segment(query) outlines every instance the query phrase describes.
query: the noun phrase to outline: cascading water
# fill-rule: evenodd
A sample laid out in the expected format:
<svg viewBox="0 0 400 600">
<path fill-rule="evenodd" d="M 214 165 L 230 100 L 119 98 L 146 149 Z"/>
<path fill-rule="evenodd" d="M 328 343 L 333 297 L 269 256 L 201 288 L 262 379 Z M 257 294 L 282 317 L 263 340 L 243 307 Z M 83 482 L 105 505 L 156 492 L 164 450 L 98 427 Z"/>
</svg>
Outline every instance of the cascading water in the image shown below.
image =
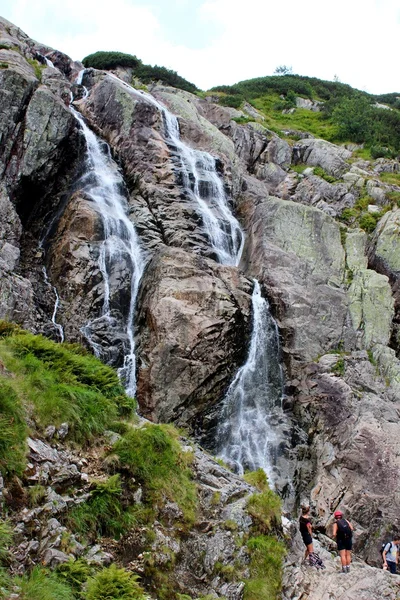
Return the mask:
<svg viewBox="0 0 400 600">
<path fill-rule="evenodd" d="M 264 469 L 272 485 L 277 480 L 275 467 L 286 424 L 282 409 L 283 378 L 279 358 L 280 353 L 278 328 L 271 315 L 268 303 L 262 296 L 259 283 L 255 279 L 252 300 L 253 325 L 248 357 L 245 364 L 240 368 L 229 388 L 223 403 L 221 425 L 218 430 L 216 441 L 220 457 L 241 474 L 246 470 Z M 136 90 L 112 75 L 121 84 L 132 93 L 155 105 L 163 116 L 165 136 L 183 186 L 190 199 L 194 200 L 201 215 L 206 233 L 217 260 L 222 264 L 235 266 L 239 264 L 244 242 L 244 236 L 239 224 L 229 209 L 221 180 L 217 172 L 215 159 L 207 153 L 191 149 L 180 140 L 178 119 L 147 93 Z"/>
<path fill-rule="evenodd" d="M 61 342 L 64 342 L 64 332 L 63 328 L 60 324 L 56 322 L 56 318 L 60 300 L 59 301 L 59 296 L 56 287 L 51 284 L 48 278 L 46 267 L 43 266 L 43 272 L 45 284 L 52 290 L 55 296 L 55 302 L 51 320 L 58 332 L 59 337 Z"/>
<path fill-rule="evenodd" d="M 273 485 L 276 479 L 275 468 L 286 425 L 282 409 L 283 376 L 279 360 L 279 336 L 276 324 L 270 313 L 268 302 L 262 297 L 259 283 L 255 279 L 252 299 L 253 325 L 248 357 L 245 364 L 240 368 L 229 388 L 224 400 L 221 421 L 216 440 L 220 456 L 240 473 L 247 469 L 252 470 L 263 467 Z M 166 140 L 185 191 L 200 213 L 210 246 L 218 262 L 225 265 L 238 266 L 244 243 L 244 235 L 238 222 L 231 212 L 228 205 L 222 182 L 217 172 L 215 159 L 207 153 L 191 149 L 180 140 L 178 119 L 149 94 L 136 90 L 113 75 L 108 75 L 115 79 L 131 93 L 156 106 L 163 116 Z M 88 152 L 97 183 L 90 185 L 88 192 L 99 204 L 103 216 L 104 196 L 95 190 L 100 187 L 100 177 L 97 173 L 97 163 L 102 174 L 108 172 L 104 167 L 104 156 L 99 150 L 95 136 L 85 125 L 81 116 L 77 113 L 87 140 Z M 103 314 L 109 311 L 109 296 L 107 278 L 107 262 L 110 258 L 107 241 L 109 237 L 107 233 L 100 256 L 99 264 L 104 277 L 105 291 Z M 131 326 L 138 284 L 143 266 L 133 270 L 139 274 L 132 295 Z M 109 229 L 108 216 L 106 211 L 103 217 L 105 232 Z M 79 83 L 82 84 L 83 71 L 79 75 Z M 138 247 L 135 234 L 135 254 Z M 129 356 L 134 357 L 133 347 Z M 138 261 L 143 265 L 143 258 Z"/>
<path fill-rule="evenodd" d="M 98 356 L 102 356 L 102 346 L 94 340 L 93 332 L 99 320 L 107 320 L 112 324 L 113 320 L 111 314 L 111 288 L 110 275 L 113 266 L 124 261 L 128 267 L 130 274 L 130 294 L 129 309 L 125 327 L 127 346 L 124 350 L 124 364 L 119 370 L 120 377 L 128 395 L 134 396 L 136 391 L 136 365 L 134 331 L 134 315 L 139 284 L 145 265 L 145 261 L 134 226 L 127 216 L 127 202 L 121 191 L 123 187 L 123 181 L 116 165 L 110 155 L 109 148 L 105 143 L 101 144 L 93 132 L 88 128 L 80 114 L 71 105 L 71 110 L 78 121 L 86 141 L 87 151 L 85 172 L 79 183 L 79 187 L 94 202 L 101 217 L 103 226 L 103 238 L 99 250 L 99 267 L 103 278 L 104 288 L 104 298 L 101 317 L 91 321 L 83 327 L 82 331 Z"/>
<path fill-rule="evenodd" d="M 275 482 L 276 476 L 274 470 L 279 446 L 282 441 L 284 421 L 282 407 L 283 377 L 279 358 L 280 354 L 278 328 L 271 315 L 268 303 L 262 296 L 259 282 L 254 280 L 252 303 L 253 324 L 250 345 L 246 362 L 238 371 L 228 390 L 223 405 L 221 421 L 217 436 L 218 455 L 242 475 L 245 470 L 264 469 L 271 483 Z"/>
<path fill-rule="evenodd" d="M 110 75 L 128 90 L 132 94 L 140 97 L 155 106 L 162 113 L 165 132 L 165 138 L 176 166 L 176 170 L 185 192 L 195 205 L 202 219 L 205 232 L 218 262 L 225 265 L 238 266 L 243 248 L 244 236 L 239 223 L 232 213 L 228 205 L 222 181 L 217 172 L 216 159 L 206 152 L 194 150 L 181 141 L 180 136 L 178 119 L 173 115 L 151 95 L 133 88 L 113 75 Z"/>
</svg>

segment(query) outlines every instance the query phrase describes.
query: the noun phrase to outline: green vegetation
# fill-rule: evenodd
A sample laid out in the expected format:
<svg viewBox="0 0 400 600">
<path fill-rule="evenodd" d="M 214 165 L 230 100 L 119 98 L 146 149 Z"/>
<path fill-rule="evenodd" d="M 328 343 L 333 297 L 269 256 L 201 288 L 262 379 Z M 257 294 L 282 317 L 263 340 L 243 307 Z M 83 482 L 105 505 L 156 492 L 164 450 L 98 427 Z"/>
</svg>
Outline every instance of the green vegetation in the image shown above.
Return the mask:
<svg viewBox="0 0 400 600">
<path fill-rule="evenodd" d="M 380 178 L 383 182 L 388 184 L 391 185 L 395 185 L 400 187 L 400 173 L 388 173 L 384 172 L 380 174 Z"/>
<path fill-rule="evenodd" d="M 146 425 L 140 428 L 133 429 L 114 445 L 113 451 L 118 457 L 122 468 L 126 470 L 143 486 L 145 502 L 154 508 L 160 506 L 166 499 L 177 503 L 183 512 L 184 520 L 187 525 L 191 524 L 195 521 L 196 498 L 196 490 L 189 467 L 193 455 L 189 452 L 183 452 L 178 440 L 178 434 L 173 427 L 166 425 Z"/>
<path fill-rule="evenodd" d="M 291 74 L 285 69 L 282 74 L 242 81 L 232 86 L 219 86 L 212 88 L 211 92 L 221 94 L 220 103 L 238 107 L 246 100 L 265 114 L 267 128 L 277 127 L 306 131 L 329 141 L 336 142 L 343 141 L 366 144 L 368 157 L 394 157 L 400 152 L 400 103 L 398 99 L 399 94 L 389 94 L 381 96 L 375 96 L 355 89 L 350 86 L 337 81 L 333 82 Z M 317 112 L 297 108 L 293 114 L 282 114 L 282 110 L 294 107 L 296 96 L 322 101 L 322 110 Z M 376 102 L 389 104 L 393 110 L 386 110 L 375 106 Z"/>
<path fill-rule="evenodd" d="M 282 564 L 285 553 L 284 545 L 272 536 L 261 535 L 249 539 L 247 546 L 250 556 L 250 579 L 245 583 L 244 600 L 278 600 L 280 597 L 282 582 Z"/>
<path fill-rule="evenodd" d="M 115 474 L 107 480 L 103 482 L 94 482 L 90 499 L 74 508 L 67 514 L 67 523 L 70 529 L 83 535 L 95 538 L 99 536 L 105 536 L 118 537 L 129 527 L 132 522 L 132 518 L 128 510 L 123 507 L 121 502 L 122 492 L 122 488 L 119 474 Z"/>
<path fill-rule="evenodd" d="M 7 69 L 9 65 L 7 64 L 9 63 L 1 62 L 0 63 L 0 69 Z"/>
<path fill-rule="evenodd" d="M 138 576 L 118 567 L 111 565 L 110 567 L 102 569 L 99 573 L 89 580 L 87 586 L 86 600 L 140 600 L 144 599 L 144 595 L 143 591 L 137 582 Z"/>
<path fill-rule="evenodd" d="M 247 511 L 252 517 L 258 532 L 265 534 L 277 529 L 279 526 L 281 511 L 281 502 L 279 497 L 269 488 L 267 478 L 264 471 L 261 469 L 253 473 L 246 474 L 245 479 L 260 490 L 260 493 L 252 495 L 247 502 Z"/>
<path fill-rule="evenodd" d="M 119 52 L 109 51 L 99 51 L 85 57 L 82 62 L 86 68 L 92 67 L 98 69 L 108 70 L 118 67 L 127 67 L 132 68 L 134 77 L 139 79 L 144 83 L 148 83 L 152 81 L 161 81 L 168 85 L 194 93 L 197 91 L 197 87 L 177 74 L 177 72 L 158 65 L 153 66 L 144 64 L 136 56 Z"/>
<path fill-rule="evenodd" d="M 14 474 L 21 475 L 24 470 L 25 466 L 27 428 L 21 401 L 11 385 L 4 377 L 0 376 L 0 471 L 4 476 Z"/>
<path fill-rule="evenodd" d="M 9 472 L 19 473 L 23 467 L 24 439 L 26 435 L 26 427 L 24 423 L 24 412 L 31 413 L 37 427 L 42 428 L 50 424 L 59 425 L 63 422 L 68 422 L 70 438 L 83 443 L 102 433 L 118 415 L 132 415 L 135 404 L 134 400 L 126 396 L 115 371 L 102 363 L 78 345 L 64 344 L 57 344 L 41 336 L 36 336 L 4 322 L 0 322 L 0 359 L 13 377 L 0 375 L 0 405 L 4 427 L 0 433 L 0 468 L 6 464 Z M 15 447 L 15 453 L 10 451 L 10 439 Z"/>
<path fill-rule="evenodd" d="M 245 582 L 244 600 L 279 600 L 282 582 L 282 564 L 286 552 L 284 544 L 279 538 L 281 534 L 280 529 L 281 503 L 280 499 L 269 487 L 265 472 L 261 469 L 257 471 L 245 474 L 245 480 L 262 492 L 250 497 L 247 504 L 247 509 L 253 520 L 252 536 L 247 540 L 247 547 L 250 557 L 250 578 Z"/>
<path fill-rule="evenodd" d="M 341 356 L 331 370 L 334 374 L 338 376 L 343 377 L 345 373 L 345 362 L 343 358 Z"/>
<path fill-rule="evenodd" d="M 75 600 L 73 592 L 71 588 L 63 582 L 58 579 L 56 574 L 39 567 L 34 567 L 30 574 L 26 574 L 19 578 L 15 578 L 14 583 L 20 588 L 19 597 L 20 600 Z"/>
<path fill-rule="evenodd" d="M 28 63 L 34 68 L 36 78 L 41 82 L 42 78 L 42 72 L 46 67 L 47 66 L 40 63 L 35 59 L 27 59 Z"/>
<path fill-rule="evenodd" d="M 95 570 L 93 566 L 89 565 L 84 559 L 77 559 L 75 560 L 71 558 L 68 562 L 62 563 L 57 567 L 56 572 L 59 579 L 67 585 L 71 587 L 75 596 L 84 600 L 85 596 L 84 592 L 81 591 L 87 580 L 95 574 Z"/>
<path fill-rule="evenodd" d="M 102 70 L 112 69 L 118 67 L 137 68 L 141 63 L 140 59 L 133 55 L 115 51 L 98 51 L 83 58 L 82 62 L 86 69 L 90 67 Z"/>
<path fill-rule="evenodd" d="M 150 65 L 141 64 L 134 72 L 134 76 L 141 80 L 144 83 L 148 83 L 152 81 L 160 81 L 167 85 L 168 85 L 193 93 L 197 92 L 197 87 L 182 77 L 178 75 L 176 71 L 171 70 L 164 67 L 155 65 L 154 67 Z"/>
<path fill-rule="evenodd" d="M 362 196 L 357 201 L 353 208 L 347 208 L 343 210 L 340 216 L 340 220 L 350 226 L 355 226 L 361 228 L 368 233 L 372 233 L 375 229 L 378 222 L 386 212 L 387 212 L 391 209 L 392 205 L 388 204 L 382 208 L 378 213 L 368 213 L 368 204 L 374 204 L 374 200 L 369 196 Z"/>
</svg>

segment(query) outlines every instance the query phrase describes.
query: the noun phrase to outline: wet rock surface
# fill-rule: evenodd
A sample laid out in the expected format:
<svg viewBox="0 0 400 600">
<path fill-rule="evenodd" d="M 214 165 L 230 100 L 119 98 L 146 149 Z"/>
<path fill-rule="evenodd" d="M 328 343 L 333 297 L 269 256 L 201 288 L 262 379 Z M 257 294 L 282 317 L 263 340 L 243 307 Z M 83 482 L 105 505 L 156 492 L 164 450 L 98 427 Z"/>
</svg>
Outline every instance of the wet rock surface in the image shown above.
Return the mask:
<svg viewBox="0 0 400 600">
<path fill-rule="evenodd" d="M 354 524 L 356 561 L 350 574 L 342 576 L 329 552 L 332 543 L 321 535 L 321 551 L 328 568 L 320 574 L 301 565 L 296 540 L 286 565 L 284 599 L 376 599 L 376 589 L 382 598 L 394 599 L 398 593 L 393 577 L 375 568 L 379 565 L 378 543 L 389 527 L 399 527 L 399 422 L 400 408 L 399 209 L 387 210 L 372 236 L 334 221 L 367 193 L 375 213 L 387 208 L 389 195 L 400 187 L 380 181 L 380 173 L 400 173 L 399 160 L 348 161 L 352 151 L 300 132 L 294 146 L 267 129 L 254 108 L 243 108 L 256 121 L 240 123 L 245 113 L 157 84 L 149 90 L 178 117 L 182 139 L 191 147 L 209 152 L 215 157 L 229 203 L 245 230 L 246 238 L 240 269 L 217 265 L 199 215 L 182 186 L 174 149 L 166 141 L 162 112 L 107 73 L 89 69 L 84 80 L 89 96 L 74 81 L 81 66 L 53 49 L 39 45 L 6 20 L 0 18 L 0 60 L 9 66 L 0 70 L 0 316 L 59 339 L 53 316 L 56 285 L 60 297 L 59 318 L 68 341 L 82 341 L 84 324 L 95 318 L 94 339 L 108 346 L 108 361 L 116 363 L 126 339 L 118 332 L 127 312 L 128 281 L 126 263 L 122 258 L 112 272 L 111 300 L 118 308 L 105 317 L 101 313 L 106 292 L 98 258 L 103 226 L 93 203 L 77 186 L 85 166 L 85 145 L 78 123 L 68 107 L 71 89 L 75 94 L 75 105 L 96 133 L 107 143 L 124 176 L 129 215 L 136 228 L 148 262 L 137 305 L 136 330 L 140 411 L 153 420 L 171 420 L 188 427 L 206 442 L 213 437 L 225 391 L 246 355 L 251 323 L 251 277 L 260 279 L 280 327 L 286 383 L 284 407 L 294 417 L 292 462 L 294 469 L 293 505 L 308 497 L 319 532 L 329 532 L 333 511 L 340 506 Z M 134 543 L 87 546 L 71 532 L 68 552 L 63 542 L 65 512 L 89 497 L 91 473 L 83 457 L 67 447 L 68 428 L 48 428 L 43 439 L 31 438 L 27 481 L 0 482 L 1 497 L 14 508 L 17 543 L 14 552 L 20 571 L 40 562 L 53 568 L 73 555 L 101 564 L 129 556 L 138 573 L 144 566 L 138 531 Z M 227 582 L 218 570 L 218 562 L 228 566 L 240 563 L 245 581 L 248 558 L 224 523 L 234 521 L 243 536 L 251 525 L 243 504 L 251 487 L 197 450 L 193 471 L 201 498 L 201 514 L 186 540 L 177 540 L 172 528 L 179 519 L 179 508 L 171 502 L 164 507 L 166 526 L 156 525 L 153 551 L 158 565 L 165 565 L 172 552 L 179 557 L 174 567 L 177 589 L 197 597 L 211 593 L 234 600 L 243 597 L 243 582 Z M 25 488 L 43 485 L 43 497 L 38 506 L 28 506 Z M 301 175 L 290 169 L 297 164 L 309 167 Z M 317 174 L 317 166 L 334 180 L 333 184 Z M 55 68 L 45 66 L 43 56 L 51 58 Z M 123 71 L 120 78 L 129 83 L 131 72 Z M 140 489 L 136 491 L 135 502 L 140 502 Z"/>
</svg>

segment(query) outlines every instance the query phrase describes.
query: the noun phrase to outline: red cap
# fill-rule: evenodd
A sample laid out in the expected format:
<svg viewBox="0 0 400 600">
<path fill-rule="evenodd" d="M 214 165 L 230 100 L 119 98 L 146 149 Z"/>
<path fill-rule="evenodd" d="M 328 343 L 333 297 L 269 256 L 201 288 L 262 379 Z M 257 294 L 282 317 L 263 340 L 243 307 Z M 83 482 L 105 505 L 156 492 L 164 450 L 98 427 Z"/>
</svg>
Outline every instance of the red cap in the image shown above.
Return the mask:
<svg viewBox="0 0 400 600">
<path fill-rule="evenodd" d="M 343 514 L 340 510 L 336 510 L 338 511 L 335 511 L 334 516 L 336 518 L 340 518 L 344 515 Z"/>
</svg>

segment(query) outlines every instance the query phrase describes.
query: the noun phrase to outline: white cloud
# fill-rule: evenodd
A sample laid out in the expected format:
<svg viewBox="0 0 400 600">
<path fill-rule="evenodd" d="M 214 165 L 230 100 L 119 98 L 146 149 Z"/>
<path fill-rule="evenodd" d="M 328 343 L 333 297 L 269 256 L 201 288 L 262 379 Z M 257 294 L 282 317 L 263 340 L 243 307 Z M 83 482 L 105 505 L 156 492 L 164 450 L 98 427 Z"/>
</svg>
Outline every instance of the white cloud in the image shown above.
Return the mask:
<svg viewBox="0 0 400 600">
<path fill-rule="evenodd" d="M 157 19 L 146 0 L 112 0 L 106 3 L 102 0 L 70 0 L 62 5 L 51 0 L 15 0 L 2 10 L 5 0 L 0 0 L 0 12 L 37 40 L 62 50 L 77 60 L 100 49 L 109 50 L 113 49 L 135 54 L 145 62 L 161 64 L 176 70 L 183 76 L 205 89 L 218 84 L 229 84 L 243 79 L 272 74 L 276 66 L 283 64 L 292 65 L 294 73 L 331 79 L 337 74 L 342 82 L 376 93 L 400 91 L 400 74 L 395 66 L 400 29 L 400 7 L 397 0 L 336 0 L 335 4 L 322 5 L 320 0 L 310 0 L 306 3 L 288 0 L 284 4 L 269 0 L 205 0 L 199 10 L 193 10 L 193 18 L 199 19 L 205 30 L 213 25 L 219 33 L 207 47 L 195 49 L 172 43 L 167 36 L 167 31 Z M 191 5 L 189 0 L 173 0 L 174 4 L 186 8 Z"/>
</svg>

